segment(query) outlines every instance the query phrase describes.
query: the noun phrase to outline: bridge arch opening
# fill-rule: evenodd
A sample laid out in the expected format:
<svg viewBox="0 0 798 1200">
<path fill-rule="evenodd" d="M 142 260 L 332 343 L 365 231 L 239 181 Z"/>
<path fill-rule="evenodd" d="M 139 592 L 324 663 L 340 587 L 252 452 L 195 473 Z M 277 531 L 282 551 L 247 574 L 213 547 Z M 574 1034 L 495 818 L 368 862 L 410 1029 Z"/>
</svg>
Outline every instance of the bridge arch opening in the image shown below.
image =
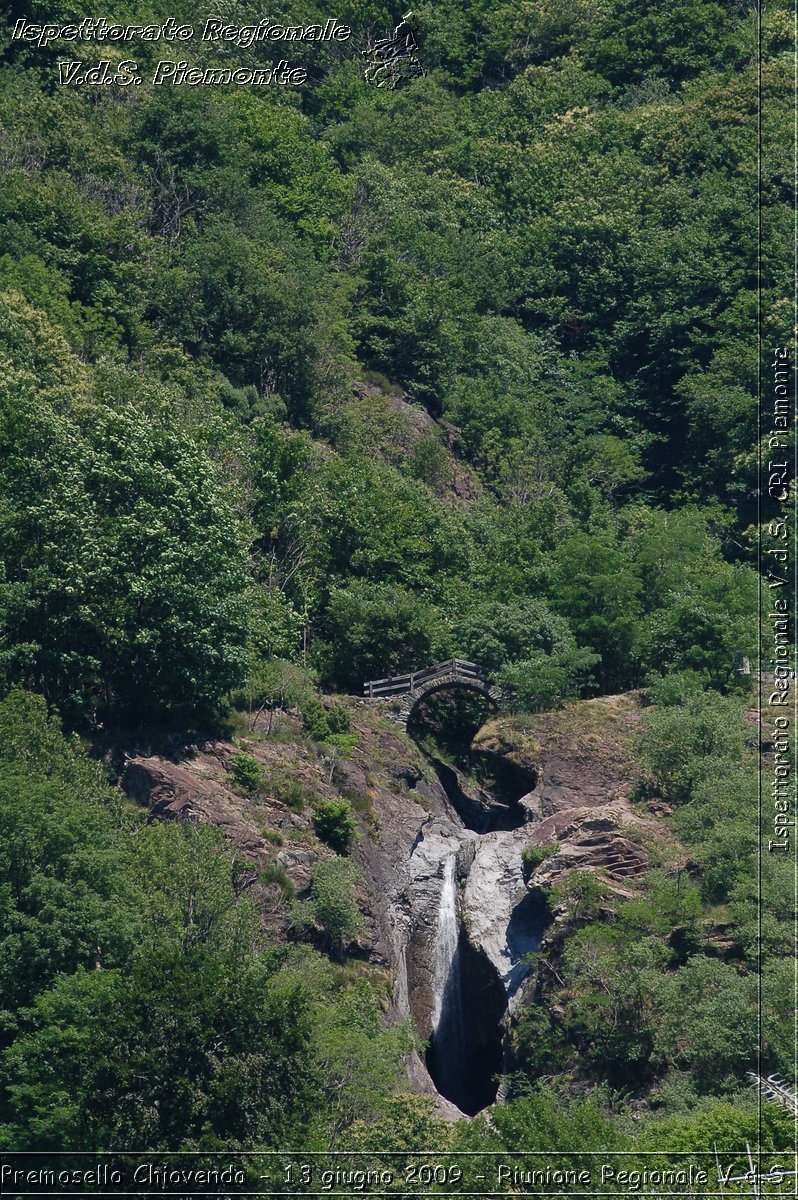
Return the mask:
<svg viewBox="0 0 798 1200">
<path fill-rule="evenodd" d="M 472 747 L 475 734 L 497 710 L 497 700 L 481 688 L 443 684 L 429 690 L 415 702 L 407 720 L 407 732 L 419 746 L 432 767 L 453 808 L 466 828 L 480 834 L 517 828 L 527 822 L 528 814 L 518 802 L 536 783 L 525 774 L 522 779 L 512 765 Z"/>
<path fill-rule="evenodd" d="M 406 728 L 411 737 L 423 746 L 431 743 L 455 759 L 467 755 L 474 737 L 478 731 L 497 711 L 497 704 L 483 688 L 465 684 L 443 683 L 430 687 L 414 700 L 406 718 Z"/>
</svg>

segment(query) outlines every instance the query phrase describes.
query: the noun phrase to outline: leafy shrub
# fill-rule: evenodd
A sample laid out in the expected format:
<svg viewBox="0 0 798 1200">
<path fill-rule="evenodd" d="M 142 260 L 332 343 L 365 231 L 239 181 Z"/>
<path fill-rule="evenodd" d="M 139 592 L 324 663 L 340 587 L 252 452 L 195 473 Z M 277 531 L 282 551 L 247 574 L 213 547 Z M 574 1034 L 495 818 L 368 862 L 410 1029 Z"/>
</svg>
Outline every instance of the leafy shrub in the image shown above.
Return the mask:
<svg viewBox="0 0 798 1200">
<path fill-rule="evenodd" d="M 326 711 L 327 724 L 331 734 L 345 734 L 349 732 L 351 725 L 349 714 L 343 706 L 338 704 L 332 704 Z"/>
<path fill-rule="evenodd" d="M 249 792 L 254 792 L 260 787 L 263 781 L 263 774 L 259 762 L 252 756 L 239 750 L 234 756 L 231 763 L 230 772 L 235 783 Z"/>
<path fill-rule="evenodd" d="M 313 692 L 304 698 L 301 707 L 301 712 L 304 725 L 311 737 L 318 743 L 337 745 L 341 748 L 348 744 L 347 739 L 351 739 L 351 747 L 356 743 L 356 739 L 347 733 L 350 727 L 350 719 L 347 710 L 341 705 L 333 703 L 327 708 L 318 695 Z M 336 739 L 344 739 L 341 743 Z"/>
<path fill-rule="evenodd" d="M 452 470 L 445 448 L 437 437 L 424 437 L 415 446 L 409 465 L 413 475 L 437 493 L 441 493 L 451 482 Z"/>
<path fill-rule="evenodd" d="M 250 649 L 246 680 L 242 686 L 231 693 L 230 699 L 235 708 L 248 713 L 248 728 L 253 729 L 264 709 L 268 714 L 266 733 L 272 733 L 275 711 L 300 706 L 311 687 L 305 672 L 293 663 L 274 657 L 263 658 L 262 647 L 270 648 L 272 653 L 286 652 L 296 635 L 296 617 L 284 597 L 275 597 L 261 589 L 252 589 L 248 598 L 251 631 L 249 636 L 259 649 Z"/>
<path fill-rule="evenodd" d="M 402 395 L 402 388 L 395 384 L 382 372 L 375 370 L 362 371 L 363 381 L 379 388 L 385 393 L 389 395 Z"/>
<path fill-rule="evenodd" d="M 686 703 L 693 696 L 701 694 L 706 691 L 707 681 L 700 673 L 692 670 L 685 670 L 663 676 L 652 676 L 647 679 L 644 694 L 645 699 L 650 703 L 659 707 L 670 707 Z"/>
<path fill-rule="evenodd" d="M 407 671 L 408 665 L 433 663 L 443 656 L 450 633 L 443 610 L 409 588 L 385 579 L 384 557 L 406 554 L 410 560 L 418 553 L 422 532 L 414 527 L 408 531 L 391 531 L 389 547 L 378 543 L 373 549 L 375 579 L 354 579 L 332 589 L 326 616 L 326 650 L 316 643 L 322 677 L 351 692 L 361 692 L 363 681 Z M 424 511 L 418 498 L 401 493 L 395 497 L 390 493 L 385 495 L 386 515 L 388 503 L 395 502 L 396 511 L 403 514 L 414 513 L 417 524 L 425 528 L 429 520 L 427 491 Z M 446 530 L 436 528 L 435 533 L 442 546 L 436 557 L 442 559 Z M 383 518 L 382 513 L 360 515 L 362 523 Z"/>
<path fill-rule="evenodd" d="M 558 708 L 577 696 L 579 689 L 578 676 L 586 676 L 599 657 L 585 650 L 576 650 L 570 658 L 562 660 L 540 653 L 502 668 L 498 675 L 499 684 L 513 697 L 513 707 L 523 711 L 534 712 Z"/>
<path fill-rule="evenodd" d="M 303 700 L 301 711 L 302 719 L 306 729 L 313 739 L 319 742 L 323 741 L 331 732 L 325 708 L 320 698 L 316 695 L 311 695 Z"/>
<path fill-rule="evenodd" d="M 318 863 L 312 873 L 311 898 L 307 901 L 296 903 L 292 913 L 291 924 L 296 928 L 302 928 L 314 923 L 320 926 L 336 956 L 342 959 L 344 944 L 361 932 L 363 921 L 357 903 L 356 886 L 362 877 L 358 867 L 349 859 L 335 858 Z"/>
<path fill-rule="evenodd" d="M 564 908 L 570 920 L 581 920 L 591 916 L 605 895 L 605 890 L 599 877 L 594 869 L 576 869 L 569 872 L 565 878 L 551 889 L 553 904 Z"/>
<path fill-rule="evenodd" d="M 685 703 L 652 711 L 647 715 L 641 747 L 641 759 L 648 769 L 652 783 L 669 802 L 682 803 L 689 801 L 703 780 L 722 772 L 740 770 L 745 760 L 747 730 L 744 717 L 744 702 L 735 697 L 724 697 L 712 692 L 691 695 Z"/>
<path fill-rule="evenodd" d="M 339 854 L 344 854 L 357 834 L 356 826 L 352 816 L 351 809 L 346 800 L 323 799 L 318 801 L 314 808 L 314 827 L 318 837 Z"/>
<path fill-rule="evenodd" d="M 330 734 L 324 741 L 324 745 L 338 751 L 341 758 L 349 758 L 357 743 L 357 739 L 356 735 L 349 733 Z"/>
</svg>

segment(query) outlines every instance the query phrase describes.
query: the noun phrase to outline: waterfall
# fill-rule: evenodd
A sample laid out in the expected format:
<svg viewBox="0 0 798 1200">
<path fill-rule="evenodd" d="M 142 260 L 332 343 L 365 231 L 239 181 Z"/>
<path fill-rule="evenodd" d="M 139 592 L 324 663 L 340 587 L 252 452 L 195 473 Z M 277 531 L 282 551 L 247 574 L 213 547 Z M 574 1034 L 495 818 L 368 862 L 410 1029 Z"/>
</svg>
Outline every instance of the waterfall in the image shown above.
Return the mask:
<svg viewBox="0 0 798 1200">
<path fill-rule="evenodd" d="M 498 973 L 482 951 L 471 946 L 467 938 L 461 937 L 458 900 L 457 853 L 449 853 L 444 861 L 434 943 L 434 961 L 432 977 L 432 1033 L 427 1054 L 427 1064 L 438 1091 L 470 1116 L 494 1102 L 496 1094 L 495 1076 L 501 1069 L 501 1019 L 506 1007 L 505 991 Z"/>
<path fill-rule="evenodd" d="M 460 926 L 458 911 L 456 852 L 445 858 L 434 947 L 433 993 L 433 1029 L 427 1060 L 435 1083 L 442 1094 L 465 1109 L 464 1073 L 468 1072 L 469 1060 L 461 969 Z"/>
<path fill-rule="evenodd" d="M 435 953 L 433 977 L 433 1028 L 436 1036 L 450 1024 L 450 1019 L 460 1007 L 460 991 L 458 973 L 457 951 L 459 936 L 459 922 L 457 905 L 456 852 L 449 855 L 444 864 L 443 879 L 440 897 L 434 949 Z"/>
</svg>

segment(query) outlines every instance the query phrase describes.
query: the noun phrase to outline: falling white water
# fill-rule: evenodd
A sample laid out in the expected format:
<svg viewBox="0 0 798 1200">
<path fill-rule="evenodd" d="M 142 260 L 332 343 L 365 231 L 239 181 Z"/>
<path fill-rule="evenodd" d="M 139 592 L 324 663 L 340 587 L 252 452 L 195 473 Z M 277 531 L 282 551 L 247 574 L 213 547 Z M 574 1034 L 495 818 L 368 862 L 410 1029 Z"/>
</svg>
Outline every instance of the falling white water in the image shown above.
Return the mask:
<svg viewBox="0 0 798 1200">
<path fill-rule="evenodd" d="M 452 976 L 457 970 L 457 952 L 459 932 L 459 923 L 457 907 L 456 854 L 452 853 L 445 861 L 439 905 L 435 942 L 435 955 L 433 977 L 433 1028 L 436 1033 L 451 1017 L 452 1000 L 459 1009 L 460 990 L 458 978 Z"/>
</svg>

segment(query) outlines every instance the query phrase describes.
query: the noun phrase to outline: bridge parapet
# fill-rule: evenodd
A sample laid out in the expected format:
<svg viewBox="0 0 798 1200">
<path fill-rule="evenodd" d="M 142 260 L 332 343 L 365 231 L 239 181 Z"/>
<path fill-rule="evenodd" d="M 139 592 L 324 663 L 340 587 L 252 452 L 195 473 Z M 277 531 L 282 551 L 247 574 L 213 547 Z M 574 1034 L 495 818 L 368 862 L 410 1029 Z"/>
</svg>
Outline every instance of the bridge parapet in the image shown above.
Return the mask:
<svg viewBox="0 0 798 1200">
<path fill-rule="evenodd" d="M 369 681 L 364 686 L 364 695 L 374 699 L 386 699 L 403 696 L 403 701 L 395 716 L 399 724 L 405 729 L 414 708 L 426 696 L 434 692 L 452 687 L 459 687 L 479 692 L 484 695 L 498 708 L 503 700 L 502 690 L 487 681 L 486 672 L 477 665 L 466 660 L 451 659 L 425 669 L 404 675 Z"/>
<path fill-rule="evenodd" d="M 471 679 L 484 680 L 486 673 L 476 664 L 461 659 L 451 659 L 427 668 L 407 674 L 369 681 L 364 684 L 364 691 L 367 696 L 375 698 L 379 697 L 397 695 L 412 691 L 423 683 L 445 675 L 453 675 L 463 679 Z"/>
</svg>

